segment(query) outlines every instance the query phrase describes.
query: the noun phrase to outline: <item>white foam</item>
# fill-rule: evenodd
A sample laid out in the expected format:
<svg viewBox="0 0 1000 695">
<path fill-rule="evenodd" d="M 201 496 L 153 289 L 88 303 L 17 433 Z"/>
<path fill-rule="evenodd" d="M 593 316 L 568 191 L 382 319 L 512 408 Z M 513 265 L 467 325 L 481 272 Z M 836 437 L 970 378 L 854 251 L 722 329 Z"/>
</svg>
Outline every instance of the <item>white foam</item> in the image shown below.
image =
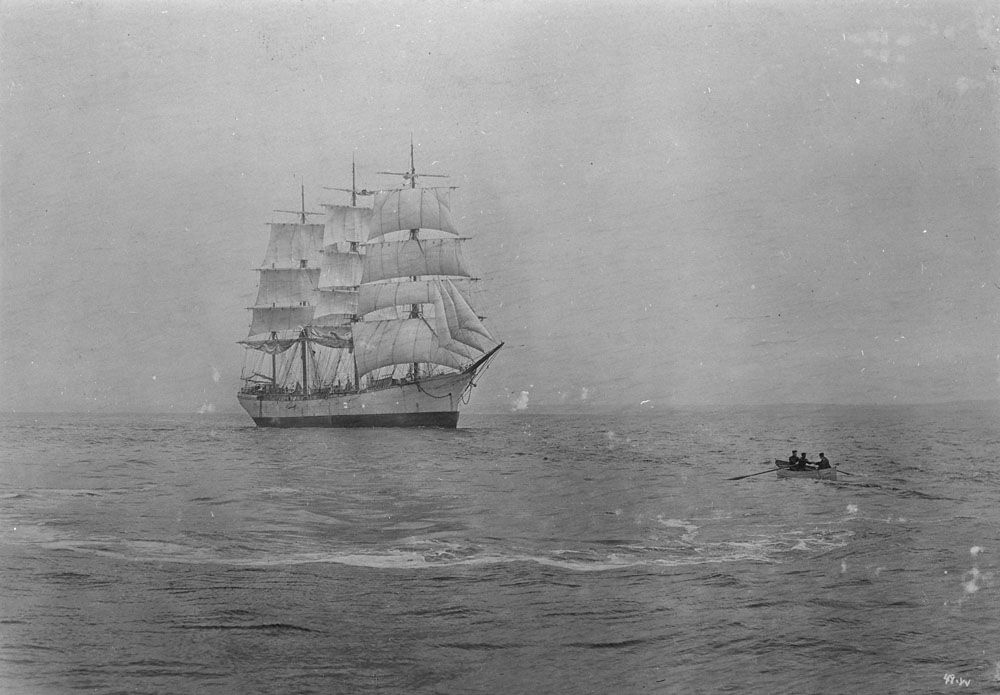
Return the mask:
<svg viewBox="0 0 1000 695">
<path fill-rule="evenodd" d="M 656 521 L 662 526 L 685 529 L 686 533 L 680 537 L 686 542 L 693 543 L 693 539 L 700 527 L 688 521 L 677 519 L 663 519 L 662 515 L 658 515 Z"/>
<path fill-rule="evenodd" d="M 968 572 L 963 575 L 963 579 L 967 576 L 971 577 L 967 581 L 963 582 L 963 587 L 966 592 L 970 594 L 977 592 L 980 587 L 979 585 L 980 573 L 978 569 L 974 567 Z"/>
<path fill-rule="evenodd" d="M 677 519 L 659 519 L 662 525 L 686 530 L 682 539 L 580 548 L 529 550 L 485 546 L 475 542 L 458 542 L 426 536 L 399 540 L 391 547 L 360 550 L 353 548 L 301 548 L 296 552 L 269 552 L 269 546 L 254 550 L 186 545 L 160 540 L 111 538 L 69 539 L 48 538 L 47 547 L 112 558 L 127 562 L 206 564 L 241 567 L 259 567 L 310 564 L 335 564 L 376 569 L 398 569 L 415 570 L 459 566 L 479 566 L 529 563 L 557 568 L 572 572 L 600 572 L 635 567 L 671 567 L 748 561 L 766 563 L 781 562 L 782 554 L 792 551 L 817 552 L 845 545 L 851 532 L 778 533 L 744 540 L 694 544 L 697 525 Z"/>
</svg>

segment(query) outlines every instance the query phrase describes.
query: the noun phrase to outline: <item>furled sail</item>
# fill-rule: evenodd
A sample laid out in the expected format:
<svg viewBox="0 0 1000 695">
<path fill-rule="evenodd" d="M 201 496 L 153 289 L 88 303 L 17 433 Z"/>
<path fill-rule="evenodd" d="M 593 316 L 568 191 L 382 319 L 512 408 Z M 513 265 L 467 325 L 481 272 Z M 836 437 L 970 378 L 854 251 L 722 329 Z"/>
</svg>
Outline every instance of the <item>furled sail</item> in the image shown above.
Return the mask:
<svg viewBox="0 0 1000 695">
<path fill-rule="evenodd" d="M 320 267 L 324 240 L 324 224 L 278 223 L 270 223 L 270 238 L 262 267 L 271 268 L 279 268 Z"/>
<path fill-rule="evenodd" d="M 323 246 L 334 244 L 362 243 L 368 241 L 372 209 L 338 205 L 324 205 L 328 212 L 323 240 Z"/>
<path fill-rule="evenodd" d="M 359 253 L 350 251 L 350 245 L 347 241 L 328 246 L 325 250 L 323 256 L 322 270 L 319 280 L 319 288 L 350 287 L 356 287 L 361 283 L 363 270 L 363 258 Z"/>
<path fill-rule="evenodd" d="M 306 330 L 306 337 L 311 341 L 320 345 L 332 348 L 350 348 L 352 343 L 351 325 L 327 326 L 310 325 Z"/>
<path fill-rule="evenodd" d="M 283 331 L 286 337 L 278 337 L 272 338 L 266 337 L 262 337 L 247 339 L 239 342 L 249 348 L 261 351 L 271 355 L 283 353 L 298 343 L 298 339 L 299 331 Z M 295 337 L 287 337 L 289 333 L 294 333 Z"/>
<path fill-rule="evenodd" d="M 404 188 L 399 190 L 382 191 L 376 194 L 374 198 L 370 238 L 376 238 L 395 231 L 418 229 L 433 229 L 457 235 L 458 232 L 453 222 L 449 204 L 449 188 Z"/>
<path fill-rule="evenodd" d="M 395 278 L 432 275 L 470 276 L 462 252 L 462 238 L 416 239 L 394 242 L 369 243 L 364 258 L 364 268 L 361 282 L 366 283 Z"/>
<path fill-rule="evenodd" d="M 381 367 L 400 364 L 429 363 L 460 369 L 466 360 L 461 355 L 440 346 L 438 338 L 425 320 L 419 318 L 355 323 L 353 329 L 355 358 L 359 375 L 363 375 Z"/>
</svg>

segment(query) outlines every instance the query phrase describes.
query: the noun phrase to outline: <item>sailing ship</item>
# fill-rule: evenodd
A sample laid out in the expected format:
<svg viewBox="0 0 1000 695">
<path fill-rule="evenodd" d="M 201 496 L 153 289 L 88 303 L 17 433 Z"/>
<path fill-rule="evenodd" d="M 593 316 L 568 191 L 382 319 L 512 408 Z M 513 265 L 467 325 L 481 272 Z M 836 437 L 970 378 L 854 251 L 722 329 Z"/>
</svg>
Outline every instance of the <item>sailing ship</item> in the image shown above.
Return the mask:
<svg viewBox="0 0 1000 695">
<path fill-rule="evenodd" d="M 460 235 L 450 209 L 451 186 L 417 186 L 418 178 L 445 175 L 416 173 L 411 141 L 409 172 L 379 172 L 403 177 L 403 186 L 375 191 L 357 190 L 354 163 L 351 189 L 332 189 L 350 193 L 350 205 L 325 204 L 326 213 L 306 212 L 304 185 L 298 223 L 271 223 L 269 244 L 259 272 L 259 284 L 248 336 L 241 342 L 247 350 L 238 401 L 259 427 L 457 427 L 460 406 L 467 402 L 475 381 L 503 345 L 484 326 L 478 284 L 465 259 L 462 247 L 469 237 Z M 308 215 L 326 215 L 323 223 L 307 223 Z M 358 206 L 358 198 L 372 198 L 372 206 Z"/>
</svg>

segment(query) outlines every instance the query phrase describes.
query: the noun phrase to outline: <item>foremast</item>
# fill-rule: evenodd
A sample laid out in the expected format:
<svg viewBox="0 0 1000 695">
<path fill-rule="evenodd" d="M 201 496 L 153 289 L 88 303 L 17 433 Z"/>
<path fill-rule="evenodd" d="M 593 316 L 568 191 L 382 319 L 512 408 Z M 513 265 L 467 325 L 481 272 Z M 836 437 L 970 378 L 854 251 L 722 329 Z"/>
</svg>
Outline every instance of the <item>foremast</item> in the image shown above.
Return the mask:
<svg viewBox="0 0 1000 695">
<path fill-rule="evenodd" d="M 467 238 L 460 235 L 452 217 L 449 198 L 453 186 L 418 187 L 418 179 L 425 177 L 443 178 L 447 175 L 418 173 L 415 166 L 414 147 L 411 139 L 409 171 L 403 172 L 382 171 L 377 173 L 404 177 L 404 187 L 377 191 L 373 201 L 372 220 L 359 296 L 359 322 L 354 325 L 355 356 L 360 374 L 371 374 L 376 384 L 387 378 L 397 379 L 396 368 L 407 367 L 402 381 L 417 381 L 442 370 L 463 371 L 498 344 L 485 327 L 477 309 L 476 282 L 464 258 L 462 248 Z"/>
<path fill-rule="evenodd" d="M 415 189 L 418 174 L 415 168 L 414 146 L 411 134 L 410 153 L 410 168 L 408 172 L 379 172 L 377 173 L 392 175 L 403 176 L 404 182 L 408 182 L 411 189 Z M 410 305 L 410 318 L 414 319 L 418 319 L 422 316 L 420 304 L 415 303 Z M 419 379 L 420 371 L 420 363 L 414 362 L 411 367 L 410 378 L 415 381 Z M 411 228 L 409 231 L 409 238 L 415 241 L 419 239 L 420 228 Z M 442 178 L 447 178 L 447 175 L 437 174 L 419 174 L 419 176 Z M 418 276 L 413 276 L 409 279 L 413 282 L 418 282 Z"/>
</svg>

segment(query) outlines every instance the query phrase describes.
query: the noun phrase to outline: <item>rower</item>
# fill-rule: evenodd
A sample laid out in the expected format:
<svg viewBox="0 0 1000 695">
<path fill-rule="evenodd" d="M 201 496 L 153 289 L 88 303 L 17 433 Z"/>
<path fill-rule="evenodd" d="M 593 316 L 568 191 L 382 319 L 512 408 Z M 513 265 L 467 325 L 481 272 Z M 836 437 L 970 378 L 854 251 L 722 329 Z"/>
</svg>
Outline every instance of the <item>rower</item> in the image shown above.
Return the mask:
<svg viewBox="0 0 1000 695">
<path fill-rule="evenodd" d="M 807 466 L 810 462 L 808 460 L 806 452 L 803 452 L 798 460 L 798 464 L 792 467 L 795 470 L 806 470 Z"/>
<path fill-rule="evenodd" d="M 817 465 L 818 469 L 827 469 L 831 468 L 831 465 L 825 454 L 821 452 L 819 455 L 820 456 L 820 460 Z"/>
<path fill-rule="evenodd" d="M 797 450 L 793 450 L 791 455 L 788 460 L 789 464 L 793 465 L 793 466 L 799 462 L 799 458 L 797 452 Z"/>
</svg>

